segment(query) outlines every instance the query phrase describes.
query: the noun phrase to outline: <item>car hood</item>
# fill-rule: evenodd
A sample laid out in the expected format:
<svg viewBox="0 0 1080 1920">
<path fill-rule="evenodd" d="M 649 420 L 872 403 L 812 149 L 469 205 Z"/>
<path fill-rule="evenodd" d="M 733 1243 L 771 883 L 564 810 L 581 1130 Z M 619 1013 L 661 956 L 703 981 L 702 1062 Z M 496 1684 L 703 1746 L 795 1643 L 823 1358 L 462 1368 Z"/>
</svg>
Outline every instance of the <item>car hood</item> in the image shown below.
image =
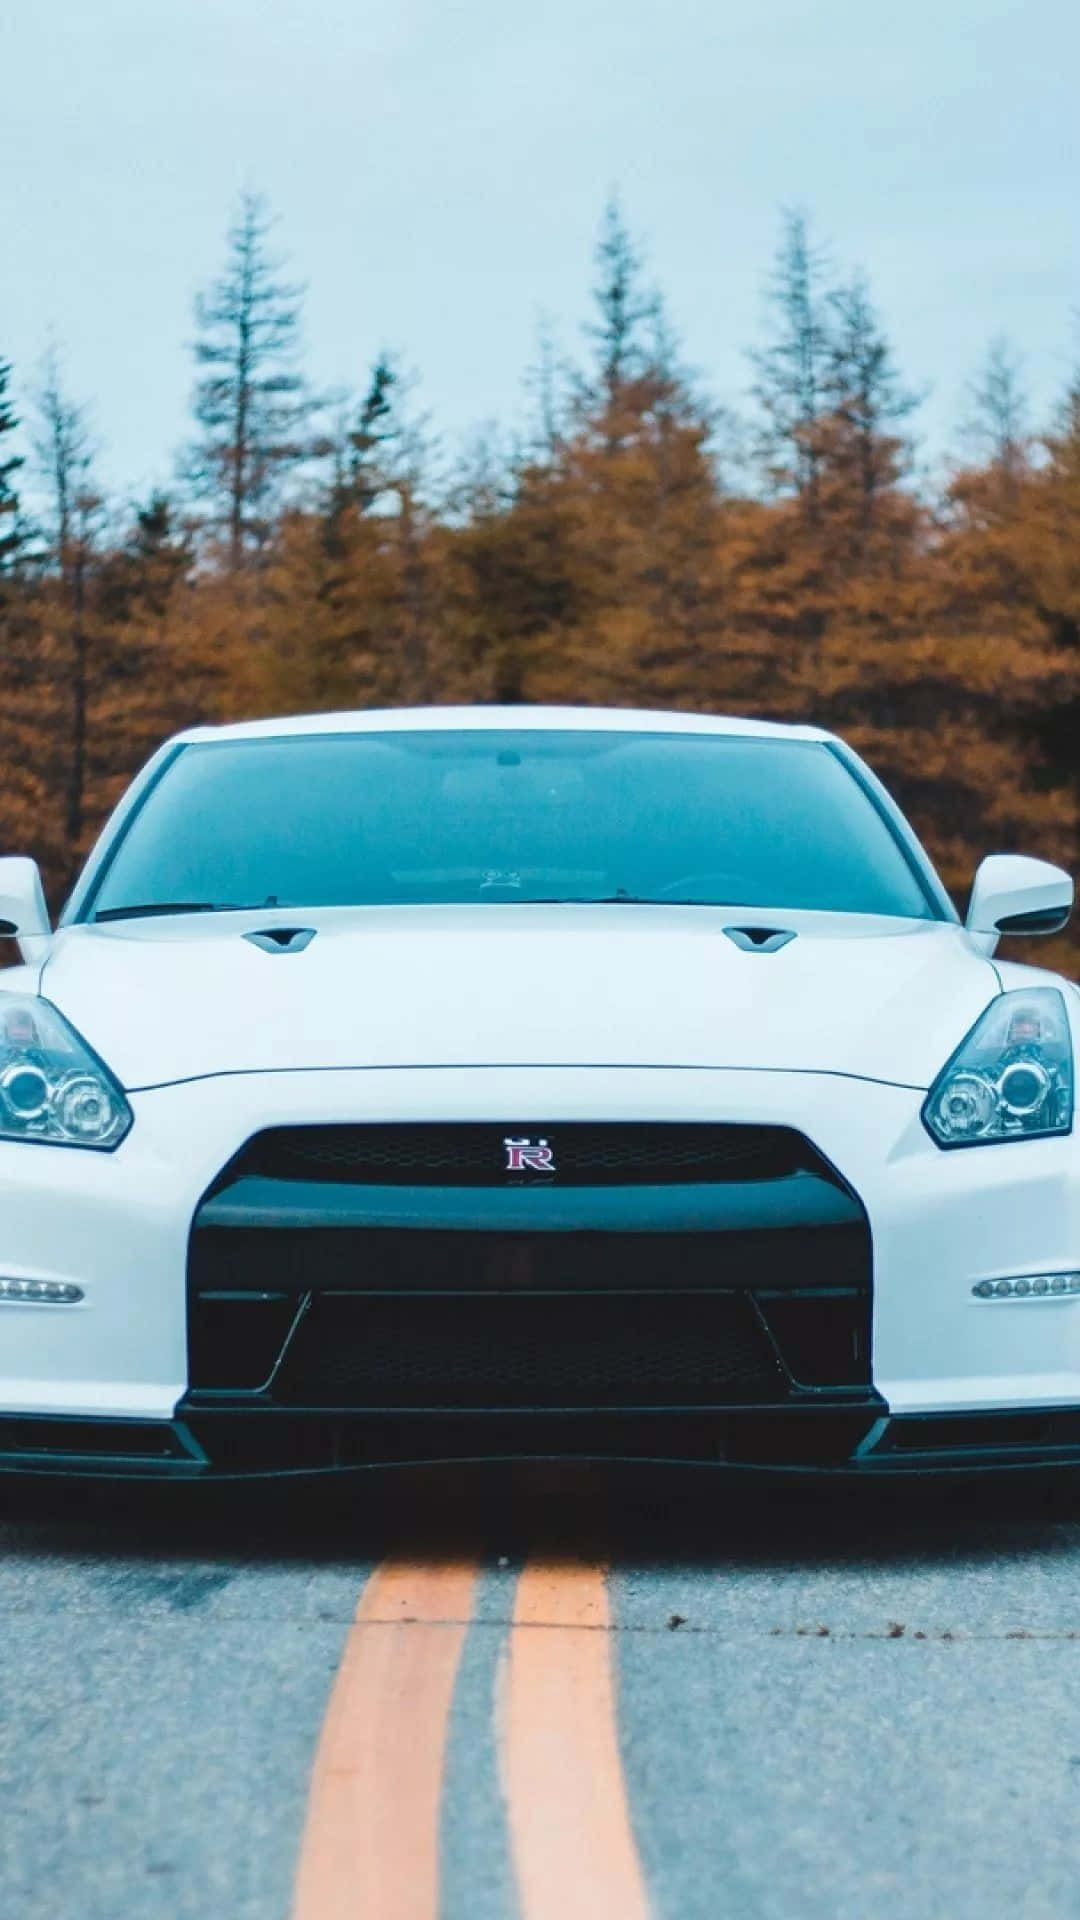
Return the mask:
<svg viewBox="0 0 1080 1920">
<path fill-rule="evenodd" d="M 520 1065 L 677 1066 L 831 1072 L 926 1087 L 999 988 L 994 970 L 956 925 L 847 915 L 619 905 L 377 908 L 239 912 L 71 926 L 57 934 L 41 974 L 41 992 L 65 1014 L 130 1090 L 220 1073 L 353 1067 Z M 315 930 L 303 950 L 265 950 L 247 936 L 289 926 Z M 736 944 L 726 928 L 769 928 L 795 936 L 769 950 Z"/>
</svg>

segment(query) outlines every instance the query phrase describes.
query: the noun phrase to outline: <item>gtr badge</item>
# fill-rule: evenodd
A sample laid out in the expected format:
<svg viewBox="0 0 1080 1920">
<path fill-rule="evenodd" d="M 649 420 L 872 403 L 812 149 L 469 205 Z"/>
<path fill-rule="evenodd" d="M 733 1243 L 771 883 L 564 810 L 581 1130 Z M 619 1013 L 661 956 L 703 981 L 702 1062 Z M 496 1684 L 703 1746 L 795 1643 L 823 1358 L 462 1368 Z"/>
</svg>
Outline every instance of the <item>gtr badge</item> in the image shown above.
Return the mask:
<svg viewBox="0 0 1080 1920">
<path fill-rule="evenodd" d="M 505 1138 L 503 1144 L 507 1157 L 505 1172 L 510 1173 L 533 1171 L 543 1173 L 552 1173 L 556 1171 L 554 1152 L 546 1139 L 532 1140 L 528 1138 Z"/>
</svg>

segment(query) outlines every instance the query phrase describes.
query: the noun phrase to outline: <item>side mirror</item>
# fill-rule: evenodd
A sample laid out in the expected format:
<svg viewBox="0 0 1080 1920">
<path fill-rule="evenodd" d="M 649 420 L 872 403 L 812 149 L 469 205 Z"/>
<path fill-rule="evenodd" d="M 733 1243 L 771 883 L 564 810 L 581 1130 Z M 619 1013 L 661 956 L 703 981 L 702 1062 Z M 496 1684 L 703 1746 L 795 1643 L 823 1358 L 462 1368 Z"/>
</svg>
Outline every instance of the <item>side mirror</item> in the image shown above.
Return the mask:
<svg viewBox="0 0 1080 1920">
<path fill-rule="evenodd" d="M 16 937 L 23 960 L 32 962 L 42 957 L 51 929 L 39 868 L 33 859 L 17 856 L 0 857 L 0 937 Z"/>
<path fill-rule="evenodd" d="M 987 952 L 993 953 L 1000 935 L 1045 935 L 1061 931 L 1072 913 L 1075 886 L 1069 873 L 1040 859 L 1017 855 L 996 855 L 986 858 L 977 870 L 966 922 L 967 929 Z"/>
</svg>

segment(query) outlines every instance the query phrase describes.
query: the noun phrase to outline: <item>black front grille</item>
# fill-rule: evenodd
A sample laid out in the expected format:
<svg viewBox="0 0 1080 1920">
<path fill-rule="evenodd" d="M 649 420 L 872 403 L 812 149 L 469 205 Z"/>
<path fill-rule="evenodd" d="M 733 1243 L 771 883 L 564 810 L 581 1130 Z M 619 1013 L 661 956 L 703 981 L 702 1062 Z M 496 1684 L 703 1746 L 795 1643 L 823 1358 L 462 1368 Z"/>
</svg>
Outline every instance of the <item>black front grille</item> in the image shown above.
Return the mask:
<svg viewBox="0 0 1080 1920">
<path fill-rule="evenodd" d="M 190 1381 L 193 1390 L 269 1391 L 299 1405 L 312 1382 L 313 1405 L 339 1404 L 324 1397 L 334 1379 L 345 1406 L 370 1405 L 371 1377 L 418 1367 L 415 1398 L 388 1404 L 460 1407 L 455 1369 L 466 1363 L 477 1393 L 492 1392 L 491 1406 L 525 1404 L 496 1390 L 522 1366 L 520 1329 L 529 1327 L 554 1392 L 561 1368 L 600 1373 L 610 1360 L 613 1397 L 596 1404 L 686 1405 L 668 1373 L 695 1355 L 712 1393 L 730 1363 L 752 1399 L 762 1383 L 763 1354 L 773 1387 L 776 1349 L 796 1387 L 853 1387 L 869 1383 L 869 1245 L 863 1227 L 737 1234 L 535 1234 L 357 1230 L 198 1229 L 192 1236 L 189 1270 Z M 626 1341 L 641 1343 L 646 1334 L 656 1341 L 659 1399 L 627 1400 Z M 369 1357 L 357 1374 L 357 1342 Z M 756 1364 L 745 1366 L 748 1340 Z M 560 1396 L 551 1405 L 583 1404 Z"/>
<path fill-rule="evenodd" d="M 737 1182 L 775 1180 L 805 1170 L 834 1181 L 837 1177 L 802 1135 L 789 1128 L 733 1124 L 528 1122 L 524 1123 L 375 1123 L 270 1129 L 252 1138 L 218 1184 L 251 1175 L 287 1181 L 424 1186 L 495 1186 L 552 1181 L 561 1186 Z M 506 1139 L 547 1140 L 554 1152 L 555 1174 L 508 1173 Z"/>
<path fill-rule="evenodd" d="M 710 1233 L 513 1233 L 365 1228 L 197 1227 L 190 1242 L 189 1281 L 192 1291 L 358 1291 L 416 1293 L 443 1292 L 601 1291 L 849 1288 L 868 1289 L 870 1244 L 862 1224 L 847 1226 Z"/>
<path fill-rule="evenodd" d="M 868 1388 L 872 1249 L 867 1219 L 835 1173 L 795 1130 L 763 1125 L 530 1124 L 375 1124 L 280 1128 L 257 1134 L 223 1173 L 193 1225 L 188 1259 L 190 1387 L 204 1405 L 223 1396 L 285 1411 L 403 1413 L 652 1412 L 793 1405 L 826 1389 L 848 1395 Z M 516 1177 L 506 1170 L 506 1139 L 548 1139 L 556 1156 L 555 1174 Z M 514 1186 L 579 1188 L 578 1194 L 505 1193 Z M 815 1194 L 822 1225 L 806 1222 Z M 474 1188 L 454 1199 L 434 1188 Z M 619 1189 L 590 1200 L 588 1187 Z M 400 1189 L 391 1197 L 369 1190 L 390 1185 Z"/>
<path fill-rule="evenodd" d="M 737 1296 L 703 1295 L 672 1299 L 662 1296 L 512 1296 L 405 1299 L 381 1296 L 323 1295 L 313 1300 L 286 1352 L 273 1389 L 277 1404 L 360 1409 L 687 1408 L 784 1401 L 787 1383 L 748 1301 Z"/>
</svg>

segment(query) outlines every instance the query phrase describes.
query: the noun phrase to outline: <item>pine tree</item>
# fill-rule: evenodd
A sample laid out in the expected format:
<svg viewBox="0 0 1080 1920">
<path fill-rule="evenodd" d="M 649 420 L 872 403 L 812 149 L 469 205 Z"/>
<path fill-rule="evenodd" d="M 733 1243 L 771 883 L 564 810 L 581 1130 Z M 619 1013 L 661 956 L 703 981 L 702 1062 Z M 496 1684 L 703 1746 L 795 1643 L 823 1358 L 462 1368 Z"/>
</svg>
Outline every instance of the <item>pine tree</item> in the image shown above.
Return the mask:
<svg viewBox="0 0 1080 1920">
<path fill-rule="evenodd" d="M 566 369 L 560 358 L 550 317 L 543 313 L 538 317 L 535 359 L 526 371 L 523 384 L 529 400 L 531 416 L 526 438 L 527 456 L 530 462 L 550 461 L 557 454 L 566 426 Z"/>
<path fill-rule="evenodd" d="M 173 591 L 187 575 L 193 562 L 192 538 L 188 530 L 178 523 L 175 505 L 167 494 L 155 489 L 144 505 L 135 507 L 133 519 L 117 545 L 103 560 L 99 570 L 98 598 L 103 617 L 111 622 L 125 622 L 140 609 L 160 617 L 166 613 Z"/>
<path fill-rule="evenodd" d="M 901 428 L 920 404 L 920 396 L 902 385 L 890 345 L 873 306 L 866 277 L 860 273 L 828 295 L 823 388 L 829 416 L 821 452 L 841 492 L 850 494 L 857 549 L 861 550 L 875 522 L 880 521 L 894 491 L 911 464 L 910 446 Z"/>
<path fill-rule="evenodd" d="M 358 503 L 365 510 L 373 504 L 382 490 L 384 477 L 379 463 L 383 446 L 395 436 L 395 403 L 400 383 L 398 370 L 389 355 L 382 353 L 376 361 L 356 423 L 349 437 L 350 451 L 350 477 Z"/>
<path fill-rule="evenodd" d="M 1005 335 L 997 335 L 990 343 L 982 366 L 970 389 L 971 410 L 965 425 L 965 438 L 978 460 L 991 468 L 1001 477 L 1011 481 L 1018 477 L 1027 463 L 1030 451 L 1030 435 L 1028 423 L 1030 400 L 1024 384 L 1022 361 Z"/>
<path fill-rule="evenodd" d="M 267 641 L 256 704 L 316 706 L 425 701 L 437 696 L 446 666 L 442 645 L 443 611 L 449 597 L 443 578 L 443 531 L 432 503 L 432 451 L 425 418 L 411 407 L 412 384 L 385 354 L 377 361 L 358 413 L 337 435 L 334 475 L 316 514 L 299 509 L 284 516 L 268 551 L 260 623 Z"/>
<path fill-rule="evenodd" d="M 185 726 L 217 717 L 216 696 L 221 672 L 208 639 L 213 630 L 211 580 L 197 622 L 191 623 L 195 558 L 191 531 L 180 522 L 172 500 L 156 491 L 119 524 L 95 563 L 93 589 L 94 641 L 90 675 L 86 813 L 92 827 L 115 802 L 132 772 L 165 736 Z M 225 596 L 231 601 L 234 626 L 229 653 L 241 654 L 242 637 L 237 618 L 237 583 L 230 581 Z M 239 705 L 244 696 L 233 660 L 234 698 Z"/>
<path fill-rule="evenodd" d="M 10 570 L 23 540 L 19 522 L 19 499 L 15 485 L 15 477 L 24 465 L 24 459 L 13 451 L 13 436 L 19 424 L 9 396 L 11 365 L 0 360 L 0 575 Z"/>
<path fill-rule="evenodd" d="M 427 492 L 433 452 L 427 415 L 414 412 L 410 403 L 414 382 L 395 378 L 390 404 L 380 427 L 378 470 L 392 505 L 392 556 L 395 579 L 395 649 L 400 663 L 401 699 L 419 703 L 431 700 L 434 688 L 432 573 L 434 519 Z"/>
<path fill-rule="evenodd" d="M 195 386 L 193 410 L 203 436 L 186 455 L 186 473 L 195 493 L 209 505 L 209 523 L 224 532 L 230 569 L 235 572 L 250 552 L 265 546 L 289 476 L 311 452 L 308 431 L 314 404 L 297 365 L 302 288 L 279 279 L 282 263 L 267 250 L 272 221 L 261 195 L 245 193 L 229 234 L 226 269 L 195 305 L 199 333 L 194 351 L 201 374 Z"/>
<path fill-rule="evenodd" d="M 1015 657 L 1024 629 L 1033 621 L 1047 656 L 1046 686 L 1025 703 L 1028 738 L 1038 749 L 1037 783 L 1040 801 L 1066 793 L 1071 797 L 1074 820 L 1071 842 L 1059 856 L 1074 869 L 1080 860 L 1080 583 L 1080 375 L 1071 379 L 1051 431 L 1043 436 L 1040 456 L 1010 466 L 1007 448 L 998 443 L 997 460 L 991 470 L 1008 502 L 997 531 L 998 542 L 1009 546 L 1020 588 L 1020 618 L 1013 609 L 1008 639 L 1010 654 Z M 1022 447 L 1026 413 L 1013 409 L 1007 419 L 1009 441 Z"/>
<path fill-rule="evenodd" d="M 618 199 L 613 196 L 605 207 L 596 255 L 597 281 L 592 292 L 597 319 L 585 328 L 594 345 L 597 364 L 582 386 L 578 405 L 601 420 L 607 452 L 618 452 L 627 431 L 626 409 L 633 409 L 633 386 L 648 366 L 650 330 L 658 316 L 657 294 L 644 285 L 642 260 L 625 223 Z"/>
<path fill-rule="evenodd" d="M 773 333 L 769 345 L 750 354 L 756 375 L 753 393 L 763 414 L 757 449 L 772 492 L 794 493 L 812 516 L 816 512 L 821 456 L 817 430 L 827 402 L 828 322 L 824 277 L 827 258 L 811 238 L 807 216 L 797 209 L 784 212 L 782 235 L 767 290 L 767 304 Z"/>
<path fill-rule="evenodd" d="M 353 420 L 347 420 L 330 445 L 334 466 L 327 497 L 326 514 L 331 529 L 345 510 L 352 507 L 364 513 L 372 508 L 388 485 L 383 454 L 397 436 L 397 402 L 400 376 L 394 359 L 383 351 L 374 364 L 364 396 Z"/>
<path fill-rule="evenodd" d="M 86 817 L 87 756 L 93 611 L 91 601 L 103 504 L 93 473 L 94 450 L 84 407 L 72 400 L 64 388 L 57 356 L 52 351 L 45 360 L 38 398 L 37 455 L 50 502 L 51 566 L 58 633 L 66 640 L 68 656 L 67 692 L 69 711 L 64 811 L 65 850 L 72 877 L 82 849 Z"/>
</svg>

